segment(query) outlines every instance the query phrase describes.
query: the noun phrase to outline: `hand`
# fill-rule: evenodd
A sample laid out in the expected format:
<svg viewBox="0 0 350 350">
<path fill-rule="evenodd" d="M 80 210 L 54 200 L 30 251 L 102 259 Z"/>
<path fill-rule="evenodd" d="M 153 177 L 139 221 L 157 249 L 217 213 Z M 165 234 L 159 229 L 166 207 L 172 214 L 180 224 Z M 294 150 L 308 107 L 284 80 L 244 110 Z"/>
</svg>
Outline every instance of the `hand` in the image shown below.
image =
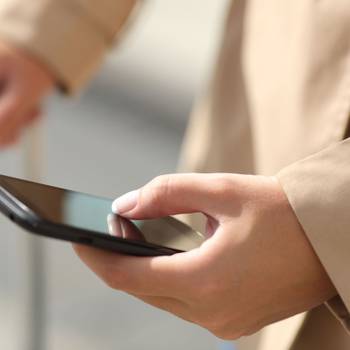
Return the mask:
<svg viewBox="0 0 350 350">
<path fill-rule="evenodd" d="M 312 308 L 334 296 L 336 292 L 297 220 L 281 187 L 275 178 L 269 177 L 223 174 L 186 174 L 163 176 L 155 179 L 140 190 L 129 193 L 114 203 L 114 209 L 127 218 L 140 219 L 152 218 L 182 213 L 203 212 L 207 217 L 207 239 L 200 248 L 188 252 L 165 257 L 140 258 L 120 255 L 82 246 L 75 246 L 76 251 L 82 260 L 111 287 L 127 292 L 148 303 L 208 329 L 217 336 L 226 339 L 234 339 L 254 332 L 266 325 Z"/>
<path fill-rule="evenodd" d="M 12 144 L 17 141 L 22 129 L 34 121 L 40 115 L 40 106 L 43 99 L 53 88 L 54 84 L 54 78 L 46 68 L 25 52 L 15 48 L 0 41 L 0 146 L 4 147 Z"/>
</svg>

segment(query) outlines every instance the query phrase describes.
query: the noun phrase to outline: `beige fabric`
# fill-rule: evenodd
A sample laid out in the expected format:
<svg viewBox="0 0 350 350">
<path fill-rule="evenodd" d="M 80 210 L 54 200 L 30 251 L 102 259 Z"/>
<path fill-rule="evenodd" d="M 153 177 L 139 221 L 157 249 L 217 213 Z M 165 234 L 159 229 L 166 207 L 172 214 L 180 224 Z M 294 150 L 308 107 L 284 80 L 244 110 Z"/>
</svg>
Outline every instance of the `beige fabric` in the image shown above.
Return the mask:
<svg viewBox="0 0 350 350">
<path fill-rule="evenodd" d="M 98 67 L 106 51 L 114 41 L 117 32 L 121 30 L 135 4 L 135 0 L 114 1 L 108 0 L 98 0 L 98 7 L 96 0 L 0 0 L 0 35 L 4 38 L 13 42 L 27 49 L 35 56 L 49 66 L 54 72 L 63 88 L 70 92 L 75 92 L 85 84 Z"/>
<path fill-rule="evenodd" d="M 349 257 L 350 238 L 348 224 L 350 209 L 350 188 L 349 184 L 350 174 L 350 138 L 341 143 L 332 146 L 323 151 L 285 169 L 278 174 L 279 178 L 295 211 L 320 259 L 337 288 L 346 306 L 350 308 L 350 284 L 346 262 Z M 349 318 L 348 312 L 344 315 Z M 336 254 L 333 253 L 336 246 Z M 336 177 L 337 181 L 332 180 Z"/>
<path fill-rule="evenodd" d="M 309 313 L 306 320 L 303 325 L 298 336 L 292 345 L 291 350 L 336 350 L 349 350 L 349 335 L 341 326 L 340 328 L 338 322 L 324 306 L 320 306 Z M 270 349 L 275 349 L 274 347 L 270 347 Z"/>
<path fill-rule="evenodd" d="M 268 0 L 235 0 L 230 9 L 218 63 L 208 93 L 198 104 L 191 119 L 186 137 L 181 164 L 182 170 L 205 172 L 218 171 L 277 175 L 310 241 L 338 291 L 340 296 L 330 301 L 328 305 L 347 327 L 350 322 L 348 311 L 350 307 L 350 280 L 347 276 L 347 268 L 350 264 L 350 236 L 348 232 L 349 223 L 350 192 L 348 184 L 350 177 L 350 140 L 341 142 L 347 125 L 350 107 L 350 0 Z M 97 2 L 93 0 L 0 0 L 0 34 L 25 47 L 53 69 L 65 86 L 72 90 L 79 88 L 93 73 L 116 32 L 124 22 L 133 5 L 133 1 L 104 0 Z M 267 328 L 263 332 L 239 342 L 239 350 L 335 349 L 342 350 L 350 347 L 350 339 L 325 307 L 321 306 L 307 315 L 300 315 Z"/>
<path fill-rule="evenodd" d="M 240 339 L 236 342 L 236 347 L 240 350 L 252 350 L 257 349 L 261 350 L 282 349 L 289 349 L 292 345 L 301 326 L 302 326 L 305 316 L 305 314 L 301 314 L 290 318 L 287 320 L 279 322 L 271 326 L 267 327 L 262 331 L 248 337 L 244 337 Z"/>
<path fill-rule="evenodd" d="M 207 98 L 194 113 L 187 133 L 181 165 L 183 170 L 206 171 L 251 172 L 253 159 L 256 173 L 269 175 L 277 174 L 306 233 L 348 308 L 350 292 L 346 269 L 350 264 L 350 244 L 348 232 L 348 206 L 350 202 L 346 189 L 348 183 L 346 175 L 350 168 L 349 142 L 339 143 L 345 133 L 350 107 L 349 62 L 350 56 L 350 2 L 343 0 L 331 1 L 298 0 L 288 1 L 272 0 L 268 2 L 236 0 L 233 4 L 216 72 Z M 323 346 L 315 337 L 309 337 L 308 331 L 314 331 L 313 324 L 319 316 L 319 331 L 337 350 L 339 334 L 344 334 L 338 322 L 334 327 L 326 328 L 327 322 L 322 322 L 325 312 L 307 318 L 301 332 L 304 315 L 298 316 L 292 321 L 286 320 L 267 328 L 252 339 L 242 339 L 239 343 L 239 349 L 289 349 L 294 341 L 299 347 L 305 337 L 311 350 Z M 339 298 L 329 304 L 337 314 L 347 324 L 348 311 Z M 342 348 L 350 348 L 350 338 L 342 336 Z M 300 163 L 295 161 L 314 154 L 314 156 Z M 334 147 L 318 153 L 331 145 Z"/>
</svg>

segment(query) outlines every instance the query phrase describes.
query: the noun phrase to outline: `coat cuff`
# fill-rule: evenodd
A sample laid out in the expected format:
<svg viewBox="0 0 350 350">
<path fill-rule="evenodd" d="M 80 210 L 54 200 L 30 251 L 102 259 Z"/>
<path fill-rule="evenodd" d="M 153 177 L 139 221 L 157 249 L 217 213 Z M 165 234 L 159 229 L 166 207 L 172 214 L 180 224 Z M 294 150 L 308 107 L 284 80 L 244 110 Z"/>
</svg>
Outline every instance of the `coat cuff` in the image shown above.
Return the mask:
<svg viewBox="0 0 350 350">
<path fill-rule="evenodd" d="M 7 0 L 0 3 L 0 36 L 5 40 L 12 42 L 16 45 L 25 49 L 42 62 L 47 65 L 56 77 L 59 83 L 67 92 L 72 93 L 81 88 L 96 70 L 102 59 L 103 55 L 113 41 L 114 37 L 111 32 L 110 27 L 102 27 L 77 1 L 55 0 L 37 0 L 33 1 L 15 0 Z M 115 33 L 124 22 L 128 13 L 120 18 L 116 18 Z"/>
<path fill-rule="evenodd" d="M 299 221 L 303 228 L 311 244 L 339 294 L 337 298 L 330 300 L 327 304 L 342 322 L 346 328 L 350 330 L 350 280 L 349 276 L 350 256 L 350 140 L 347 139 L 303 160 L 288 166 L 276 175 L 279 180 Z"/>
</svg>

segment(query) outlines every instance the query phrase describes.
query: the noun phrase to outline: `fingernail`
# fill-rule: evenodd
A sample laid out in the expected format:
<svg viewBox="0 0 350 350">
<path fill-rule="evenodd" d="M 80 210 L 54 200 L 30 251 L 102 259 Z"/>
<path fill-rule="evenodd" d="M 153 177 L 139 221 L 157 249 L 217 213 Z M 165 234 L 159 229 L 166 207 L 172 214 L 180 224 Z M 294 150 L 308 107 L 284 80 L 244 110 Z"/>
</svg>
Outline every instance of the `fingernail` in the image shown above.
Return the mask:
<svg viewBox="0 0 350 350">
<path fill-rule="evenodd" d="M 135 190 L 130 192 L 129 192 L 116 199 L 112 204 L 112 211 L 116 214 L 120 214 L 120 215 L 128 212 L 134 208 L 137 204 L 139 194 L 139 190 Z"/>
</svg>

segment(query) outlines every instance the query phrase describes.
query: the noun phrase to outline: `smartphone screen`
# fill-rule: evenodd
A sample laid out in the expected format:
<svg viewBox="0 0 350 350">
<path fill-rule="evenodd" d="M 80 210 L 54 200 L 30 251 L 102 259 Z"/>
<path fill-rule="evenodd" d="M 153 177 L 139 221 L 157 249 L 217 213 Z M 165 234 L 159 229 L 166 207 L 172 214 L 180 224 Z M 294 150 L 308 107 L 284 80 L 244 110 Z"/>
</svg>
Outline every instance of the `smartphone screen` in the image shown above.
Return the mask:
<svg viewBox="0 0 350 350">
<path fill-rule="evenodd" d="M 186 225 L 171 217 L 151 220 L 139 220 L 131 221 L 121 217 L 112 213 L 111 208 L 112 200 L 59 188 L 36 183 L 5 176 L 0 176 L 0 185 L 7 191 L 13 195 L 23 204 L 41 218 L 47 221 L 80 229 L 133 241 L 141 241 L 181 251 L 187 251 L 196 248 L 202 244 L 204 240 L 203 236 Z"/>
</svg>

